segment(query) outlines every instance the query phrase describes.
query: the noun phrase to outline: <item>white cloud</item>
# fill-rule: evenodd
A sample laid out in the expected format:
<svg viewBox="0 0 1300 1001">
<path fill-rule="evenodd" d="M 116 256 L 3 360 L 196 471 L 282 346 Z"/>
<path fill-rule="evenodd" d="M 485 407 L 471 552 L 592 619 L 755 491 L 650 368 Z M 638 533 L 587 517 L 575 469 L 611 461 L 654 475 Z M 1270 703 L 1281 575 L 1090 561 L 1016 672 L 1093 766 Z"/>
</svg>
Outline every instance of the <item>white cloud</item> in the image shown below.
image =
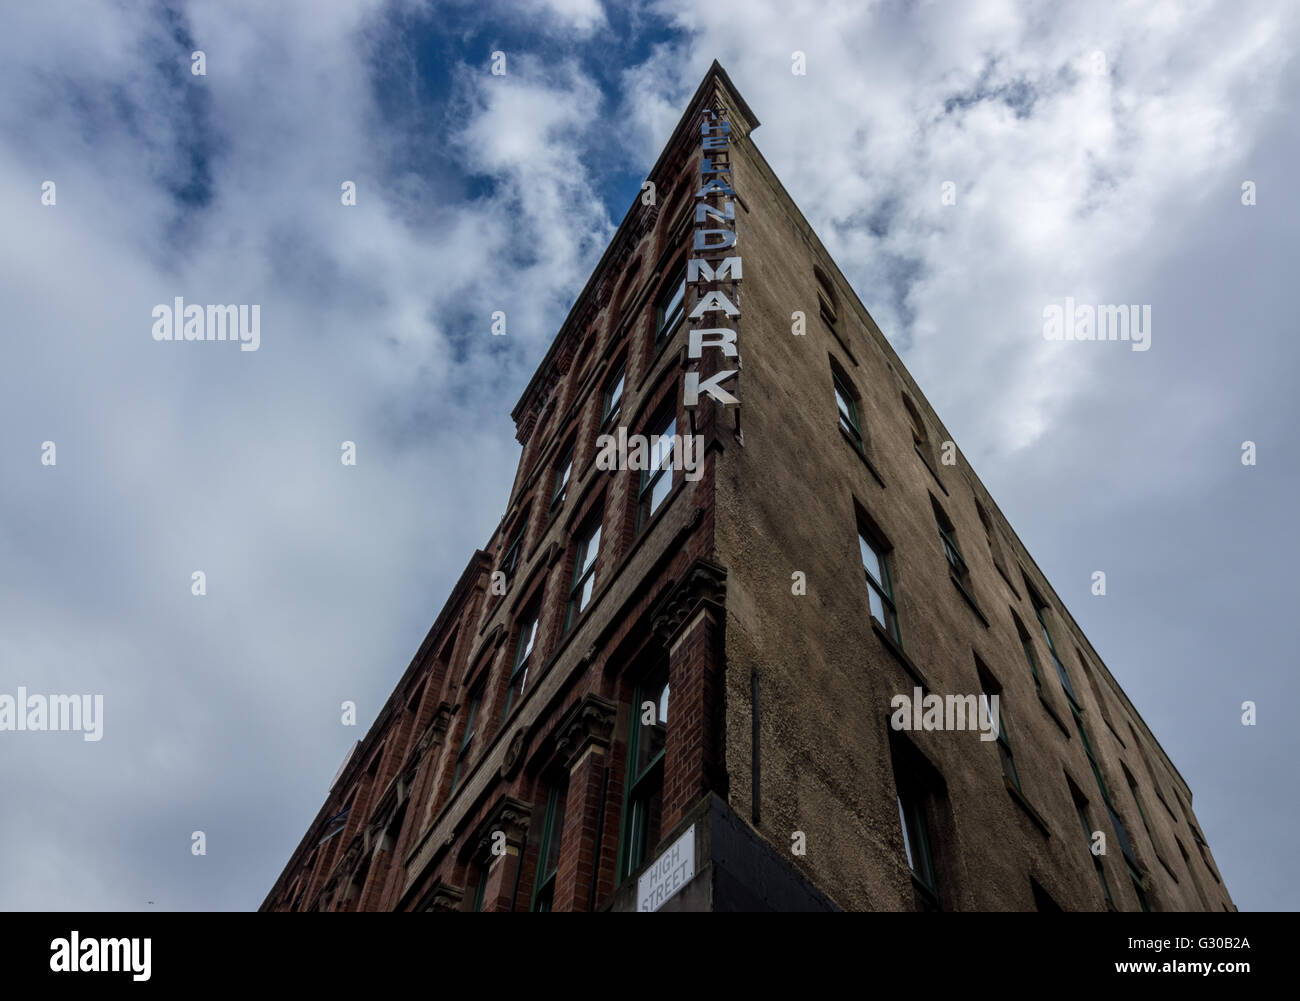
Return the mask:
<svg viewBox="0 0 1300 1001">
<path fill-rule="evenodd" d="M 0 43 L 0 194 L 8 229 L 25 234 L 0 246 L 0 282 L 10 330 L 0 396 L 6 462 L 0 512 L 11 527 L 0 588 L 0 650 L 7 684 L 105 694 L 105 740 L 31 744 L 23 786 L 29 811 L 0 817 L 0 841 L 13 845 L 41 830 L 51 859 L 4 886 L 5 906 L 141 907 L 166 887 L 165 907 L 249 907 L 270 885 L 356 732 L 339 726 L 339 702 L 355 699 L 363 730 L 388 694 L 474 549 L 485 543 L 507 498 L 518 453 L 507 411 L 613 231 L 572 143 L 591 125 L 600 94 L 574 65 L 549 68 L 521 53 L 504 79 L 467 63 L 452 69 L 456 112 L 436 124 L 387 119 L 375 99 L 367 38 L 383 31 L 367 10 L 306 4 L 247 7 L 244 21 L 200 5 L 184 25 L 190 44 L 141 12 L 93 7 L 74 25 L 51 9 L 29 10 Z M 223 343 L 159 344 L 150 337 L 152 306 L 181 295 L 190 303 L 260 303 L 262 348 L 248 354 Z M 437 159 L 449 146 L 460 163 L 493 179 L 492 194 L 469 199 Z M 66 795 L 102 830 L 139 831 L 134 847 L 66 822 Z M 109 876 L 72 885 L 47 878 L 60 858 Z M 506 344 L 489 336 L 491 310 L 511 311 Z M 188 833 L 208 831 L 210 858 L 188 856 Z M 189 75 L 188 44 L 206 51 L 208 76 Z M 58 466 L 39 466 L 40 442 L 57 441 Z M 40 182 L 57 180 L 57 206 L 40 206 Z M 208 573 L 208 596 L 189 594 L 193 569 Z M 339 464 L 341 441 L 357 442 L 357 467 Z M 340 204 L 341 181 L 357 181 L 357 207 Z M 234 857 L 255 860 L 232 881 L 226 867 Z M 411 153 L 421 172 L 392 168 Z M 19 794 L 10 775 L 0 797 Z"/>
</svg>

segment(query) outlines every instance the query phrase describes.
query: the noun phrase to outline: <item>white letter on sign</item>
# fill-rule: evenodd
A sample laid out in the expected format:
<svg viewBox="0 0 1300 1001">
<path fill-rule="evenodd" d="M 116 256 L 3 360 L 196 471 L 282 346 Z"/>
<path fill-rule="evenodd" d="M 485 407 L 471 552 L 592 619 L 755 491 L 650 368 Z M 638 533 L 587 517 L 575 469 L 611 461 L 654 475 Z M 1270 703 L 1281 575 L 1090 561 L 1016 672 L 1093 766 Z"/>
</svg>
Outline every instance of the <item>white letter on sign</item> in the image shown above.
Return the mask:
<svg viewBox="0 0 1300 1001">
<path fill-rule="evenodd" d="M 737 374 L 737 370 L 727 370 L 715 374 L 701 384 L 698 372 L 688 372 L 685 376 L 683 394 L 683 406 L 693 408 L 697 406 L 701 390 L 723 406 L 738 406 L 740 401 L 717 384 Z"/>
<path fill-rule="evenodd" d="M 738 350 L 736 346 L 737 331 L 724 328 L 705 328 L 689 331 L 688 358 L 693 359 L 701 359 L 703 347 L 721 348 L 725 357 L 732 358 L 738 356 Z M 705 341 L 706 336 L 710 339 Z"/>
<path fill-rule="evenodd" d="M 719 291 L 710 291 L 704 295 L 689 315 L 689 319 L 696 320 L 701 319 L 708 312 L 724 312 L 727 317 L 735 317 L 740 315 L 740 311 L 728 298 L 725 294 Z"/>
</svg>

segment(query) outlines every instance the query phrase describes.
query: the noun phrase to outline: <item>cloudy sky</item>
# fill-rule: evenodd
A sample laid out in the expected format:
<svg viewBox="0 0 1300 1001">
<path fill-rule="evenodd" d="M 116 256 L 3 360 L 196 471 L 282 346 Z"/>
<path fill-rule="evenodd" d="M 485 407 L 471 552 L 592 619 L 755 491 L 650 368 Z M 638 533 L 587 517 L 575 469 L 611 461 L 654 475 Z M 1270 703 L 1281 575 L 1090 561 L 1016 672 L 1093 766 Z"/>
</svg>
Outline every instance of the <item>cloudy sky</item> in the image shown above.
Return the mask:
<svg viewBox="0 0 1300 1001">
<path fill-rule="evenodd" d="M 318 808 L 343 754 L 371 721 L 506 501 L 518 452 L 509 412 L 711 60 L 719 58 L 763 123 L 754 137 L 1025 542 L 1194 790 L 1196 813 L 1240 908 L 1297 908 L 1297 612 L 1296 308 L 1284 299 L 1295 288 L 1300 20 L 1291 3 L 1041 3 L 543 2 L 50 2 L 10 6 L 0 43 L 0 287 L 4 324 L 0 401 L 0 691 L 103 693 L 104 735 L 97 744 L 66 733 L 0 733 L 0 852 L 9 861 L 0 908 L 251 909 L 259 904 Z M 154 341 L 152 308 L 174 300 L 261 305 L 261 348 Z M 1151 349 L 1043 340 L 1043 307 L 1075 301 L 1152 305 Z M 360 726 L 340 726 L 342 700 L 356 700 Z M 508 336 L 490 337 L 489 314 L 507 313 Z M 1242 701 L 1258 703 L 1258 726 L 1241 726 Z M 1088 592 L 1096 569 L 1108 573 L 1106 597 Z M 356 467 L 340 464 L 342 441 L 357 443 Z M 507 53 L 506 76 L 489 73 L 493 51 Z M 194 830 L 206 832 L 207 855 L 190 854 Z M 206 573 L 207 596 L 191 595 L 193 571 Z M 356 182 L 356 206 L 341 205 L 342 182 Z M 1257 443 L 1257 465 L 1240 461 L 1245 440 Z M 941 204 L 943 182 L 954 182 L 957 205 Z"/>
</svg>

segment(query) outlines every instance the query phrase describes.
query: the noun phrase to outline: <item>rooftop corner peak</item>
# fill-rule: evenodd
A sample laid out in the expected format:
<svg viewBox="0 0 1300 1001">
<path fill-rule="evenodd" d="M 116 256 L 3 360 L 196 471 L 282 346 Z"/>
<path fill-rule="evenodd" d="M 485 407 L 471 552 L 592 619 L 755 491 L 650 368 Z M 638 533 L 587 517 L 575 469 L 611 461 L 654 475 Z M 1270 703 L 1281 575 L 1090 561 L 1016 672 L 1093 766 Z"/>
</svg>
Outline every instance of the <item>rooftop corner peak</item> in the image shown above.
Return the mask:
<svg viewBox="0 0 1300 1001">
<path fill-rule="evenodd" d="M 645 174 L 652 179 L 661 169 L 673 150 L 680 144 L 685 133 L 693 130 L 696 118 L 703 108 L 723 104 L 738 116 L 741 135 L 747 135 L 761 124 L 721 63 L 715 58 L 703 75 L 694 93 L 685 104 L 681 115 L 669 138 L 664 143 L 654 164 Z M 575 298 L 570 310 L 511 411 L 517 430 L 521 426 L 530 401 L 545 381 L 545 374 L 553 364 L 565 332 L 576 318 L 584 314 L 597 280 L 604 270 L 613 252 L 620 242 L 636 208 L 635 200 L 583 287 Z"/>
</svg>

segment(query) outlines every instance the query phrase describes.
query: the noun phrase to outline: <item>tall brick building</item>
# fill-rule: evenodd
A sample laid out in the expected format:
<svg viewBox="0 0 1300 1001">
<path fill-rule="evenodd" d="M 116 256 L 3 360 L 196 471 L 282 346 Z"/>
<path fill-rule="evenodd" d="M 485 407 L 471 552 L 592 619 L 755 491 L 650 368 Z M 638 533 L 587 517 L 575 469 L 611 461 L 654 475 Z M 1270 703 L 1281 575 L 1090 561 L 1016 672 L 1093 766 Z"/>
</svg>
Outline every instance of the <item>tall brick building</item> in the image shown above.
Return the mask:
<svg viewBox="0 0 1300 1001">
<path fill-rule="evenodd" d="M 878 328 L 750 139 L 758 120 L 715 62 L 653 169 L 654 204 L 634 203 L 514 410 L 522 453 L 506 513 L 484 549 L 475 553 L 382 712 L 342 767 L 318 815 L 262 906 L 267 910 L 601 910 L 662 909 L 1227 910 L 1233 907 L 1191 809 L 1192 793 L 1015 535 Z M 653 447 L 652 469 L 608 468 L 601 449 L 622 429 L 629 435 L 693 436 L 699 456 Z M 933 728 L 897 705 L 931 696 L 972 709 L 997 732 Z"/>
</svg>

